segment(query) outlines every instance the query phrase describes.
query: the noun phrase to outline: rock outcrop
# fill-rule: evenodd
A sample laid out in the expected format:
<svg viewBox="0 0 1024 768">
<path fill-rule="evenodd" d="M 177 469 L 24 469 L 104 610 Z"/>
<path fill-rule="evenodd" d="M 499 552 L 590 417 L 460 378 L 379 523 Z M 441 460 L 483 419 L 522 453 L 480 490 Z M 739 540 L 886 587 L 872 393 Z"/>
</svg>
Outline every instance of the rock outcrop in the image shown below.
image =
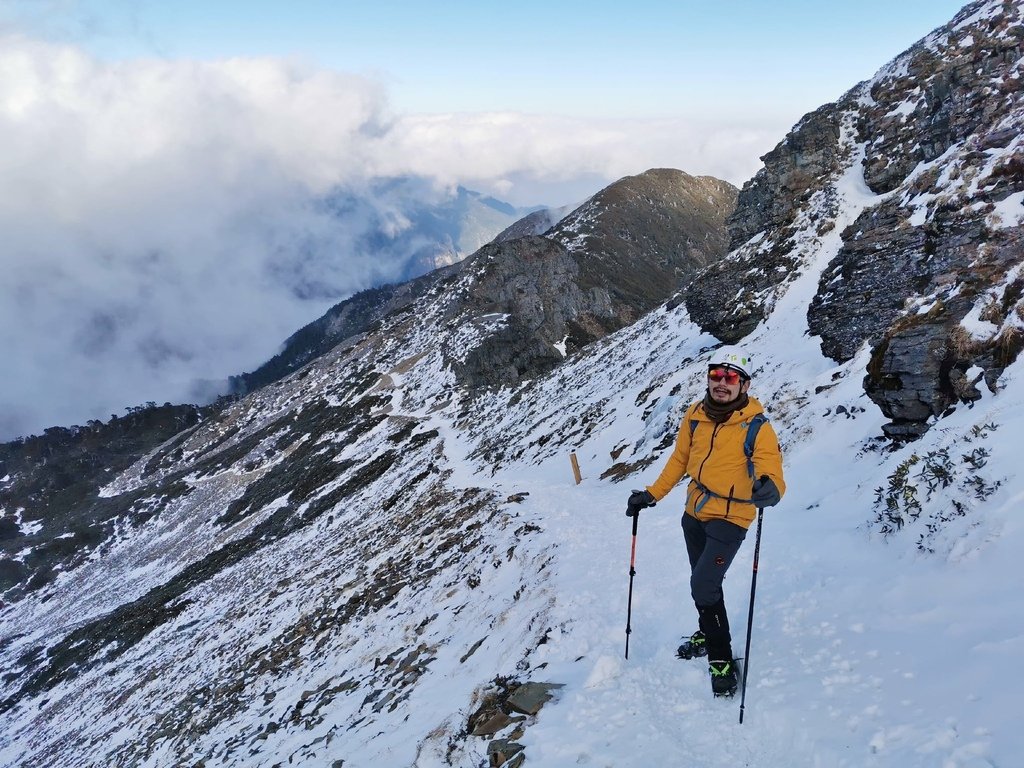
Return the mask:
<svg viewBox="0 0 1024 768">
<path fill-rule="evenodd" d="M 949 25 L 937 30 L 838 101 L 806 116 L 783 142 L 763 158 L 765 166 L 741 191 L 730 225 L 732 254 L 703 273 L 686 292 L 686 305 L 695 321 L 724 341 L 738 341 L 756 327 L 791 283 L 807 270 L 822 272 L 807 318 L 809 333 L 820 337 L 822 352 L 838 361 L 850 360 L 865 343 L 873 350 L 864 390 L 891 420 L 885 433 L 900 439 L 921 435 L 928 423 L 958 401 L 978 396 L 973 383 L 981 377 L 990 388 L 1024 345 L 1024 311 L 1020 302 L 1024 206 L 1024 90 L 1021 86 L 1024 25 L 1020 3 L 986 0 L 966 6 Z"/>
<path fill-rule="evenodd" d="M 557 208 L 542 208 L 527 215 L 512 224 L 493 238 L 492 242 L 499 243 L 535 235 L 542 235 L 560 221 L 577 206 L 565 206 Z"/>
<path fill-rule="evenodd" d="M 960 400 L 978 397 L 975 389 L 962 383 L 976 367 L 992 390 L 1001 371 L 1015 359 L 1022 345 L 1019 265 L 1024 261 L 1021 194 L 1024 190 L 1024 92 L 1020 83 L 1024 33 L 1020 4 L 986 2 L 969 5 L 953 21 L 895 61 L 856 95 L 862 104 L 858 140 L 864 144 L 863 182 L 882 199 L 864 211 L 844 235 L 843 246 L 824 272 L 818 296 L 809 313 L 809 328 L 822 336 L 823 351 L 840 360 L 849 359 L 863 341 L 872 345 L 872 356 L 864 389 L 892 421 L 885 429 L 891 437 L 912 438 L 922 433 L 929 421 Z M 970 316 L 985 312 L 989 329 L 980 328 Z"/>
<path fill-rule="evenodd" d="M 480 327 L 493 326 L 454 368 L 469 387 L 509 385 L 552 369 L 561 359 L 591 342 L 629 324 L 666 299 L 699 270 L 723 255 L 726 249 L 725 219 L 734 207 L 736 190 L 725 182 L 708 177 L 694 177 L 677 170 L 657 169 L 621 180 L 604 189 L 546 233 L 545 237 L 528 237 L 484 247 L 463 265 L 475 275 L 463 305 Z"/>
<path fill-rule="evenodd" d="M 809 225 L 806 217 L 812 209 L 811 199 L 817 195 L 814 226 L 825 233 L 830 218 L 836 214 L 835 202 L 828 190 L 828 181 L 839 174 L 843 163 L 848 157 L 848 150 L 840 141 L 842 110 L 834 104 L 829 104 L 804 117 L 782 143 L 762 158 L 765 167 L 744 186 L 739 194 L 735 211 L 728 220 L 731 253 L 729 259 L 716 262 L 688 287 L 685 293 L 685 305 L 694 321 L 727 343 L 733 343 L 747 335 L 767 316 L 781 290 L 801 269 L 794 239 Z"/>
</svg>

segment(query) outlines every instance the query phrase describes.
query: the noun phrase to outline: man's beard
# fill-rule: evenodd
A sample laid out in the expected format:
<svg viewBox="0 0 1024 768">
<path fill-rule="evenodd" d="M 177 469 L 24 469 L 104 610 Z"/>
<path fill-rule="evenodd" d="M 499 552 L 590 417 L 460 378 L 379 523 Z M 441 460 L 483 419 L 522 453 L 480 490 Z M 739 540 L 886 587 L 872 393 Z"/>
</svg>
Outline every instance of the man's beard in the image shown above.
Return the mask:
<svg viewBox="0 0 1024 768">
<path fill-rule="evenodd" d="M 722 405 L 728 405 L 740 399 L 744 393 L 741 387 L 735 396 L 731 398 L 723 400 L 719 400 L 716 396 L 712 388 L 708 388 L 708 392 L 712 400 Z"/>
</svg>

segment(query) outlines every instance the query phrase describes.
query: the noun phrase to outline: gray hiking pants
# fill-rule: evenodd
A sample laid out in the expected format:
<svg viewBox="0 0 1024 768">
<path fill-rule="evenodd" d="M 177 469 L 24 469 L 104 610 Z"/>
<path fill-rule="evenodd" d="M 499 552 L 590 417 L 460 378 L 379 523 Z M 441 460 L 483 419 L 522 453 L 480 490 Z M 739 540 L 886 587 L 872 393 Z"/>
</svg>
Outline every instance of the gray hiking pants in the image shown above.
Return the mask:
<svg viewBox="0 0 1024 768">
<path fill-rule="evenodd" d="M 691 569 L 690 592 L 697 607 L 717 605 L 723 598 L 722 584 L 727 571 L 746 535 L 746 528 L 718 518 L 704 523 L 685 513 L 682 518 L 682 527 Z"/>
</svg>

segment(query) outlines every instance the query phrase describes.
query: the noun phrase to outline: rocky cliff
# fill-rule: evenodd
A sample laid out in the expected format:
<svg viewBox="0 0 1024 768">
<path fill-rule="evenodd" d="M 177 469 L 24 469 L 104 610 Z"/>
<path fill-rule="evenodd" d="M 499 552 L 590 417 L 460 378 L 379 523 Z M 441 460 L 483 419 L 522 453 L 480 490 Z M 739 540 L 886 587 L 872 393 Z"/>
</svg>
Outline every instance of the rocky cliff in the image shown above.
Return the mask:
<svg viewBox="0 0 1024 768">
<path fill-rule="evenodd" d="M 626 325 L 665 300 L 699 270 L 724 255 L 726 248 L 725 220 L 734 208 L 736 190 L 726 182 L 708 177 L 693 177 L 678 170 L 656 169 L 615 182 L 561 220 L 542 237 L 527 237 L 487 246 L 464 263 L 466 269 L 476 270 L 476 278 L 465 301 L 478 317 L 487 316 L 502 326 L 455 367 L 469 386 L 510 385 L 553 368 L 563 357 Z"/>
<path fill-rule="evenodd" d="M 914 438 L 951 405 L 978 397 L 977 385 L 994 388 L 1002 370 L 1015 359 L 1022 346 L 1022 197 L 1024 193 L 1024 90 L 1021 86 L 1024 33 L 1019 2 L 976 2 L 839 100 L 806 116 L 778 147 L 763 158 L 765 167 L 743 187 L 730 223 L 732 255 L 706 272 L 685 295 L 688 309 L 702 326 L 724 340 L 740 340 L 763 320 L 792 281 L 827 251 L 829 260 L 808 313 L 809 332 L 821 338 L 822 352 L 838 361 L 850 360 L 865 343 L 872 351 L 864 389 L 890 420 L 884 431 L 894 438 Z M 851 221 L 840 213 L 840 204 L 856 197 L 859 211 Z"/>
<path fill-rule="evenodd" d="M 512 224 L 493 238 L 493 242 L 499 243 L 534 235 L 541 235 L 545 233 L 578 206 L 571 205 L 557 208 L 542 208 L 527 215 Z"/>
</svg>

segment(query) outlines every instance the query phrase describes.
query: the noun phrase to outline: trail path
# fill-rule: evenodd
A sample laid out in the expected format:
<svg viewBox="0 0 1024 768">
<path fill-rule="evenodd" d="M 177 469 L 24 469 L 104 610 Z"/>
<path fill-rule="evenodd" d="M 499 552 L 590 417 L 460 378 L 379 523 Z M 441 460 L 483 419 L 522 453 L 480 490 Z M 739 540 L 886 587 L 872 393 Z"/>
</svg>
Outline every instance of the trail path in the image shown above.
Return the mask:
<svg viewBox="0 0 1024 768">
<path fill-rule="evenodd" d="M 800 476 L 817 466 L 796 464 L 789 479 L 793 490 L 781 506 L 765 512 L 745 723 L 738 725 L 739 700 L 714 700 L 703 660 L 681 661 L 673 653 L 682 636 L 696 628 L 696 615 L 688 596 L 688 571 L 679 520 L 683 495 L 678 489 L 659 505 L 642 513 L 638 533 L 630 660 L 623 659 L 631 526 L 623 512 L 628 488 L 591 480 L 573 487 L 568 467 L 552 460 L 532 487 L 530 500 L 560 549 L 555 579 L 559 624 L 533 661 L 549 665 L 540 674 L 567 685 L 557 703 L 546 708 L 524 739 L 531 765 L 664 766 L 943 766 L 949 768 L 1006 765 L 1005 756 L 1022 753 L 1024 742 L 1013 724 L 1016 694 L 1000 684 L 1000 670 L 1012 664 L 1022 645 L 1022 619 L 990 615 L 970 597 L 996 559 L 1000 570 L 1013 568 L 1010 541 L 996 542 L 984 560 L 949 568 L 947 563 L 895 553 L 857 530 L 838 509 L 804 509 L 823 477 Z M 754 540 L 752 529 L 725 583 L 736 652 L 743 652 Z M 987 632 L 1003 641 L 978 642 Z"/>
</svg>

